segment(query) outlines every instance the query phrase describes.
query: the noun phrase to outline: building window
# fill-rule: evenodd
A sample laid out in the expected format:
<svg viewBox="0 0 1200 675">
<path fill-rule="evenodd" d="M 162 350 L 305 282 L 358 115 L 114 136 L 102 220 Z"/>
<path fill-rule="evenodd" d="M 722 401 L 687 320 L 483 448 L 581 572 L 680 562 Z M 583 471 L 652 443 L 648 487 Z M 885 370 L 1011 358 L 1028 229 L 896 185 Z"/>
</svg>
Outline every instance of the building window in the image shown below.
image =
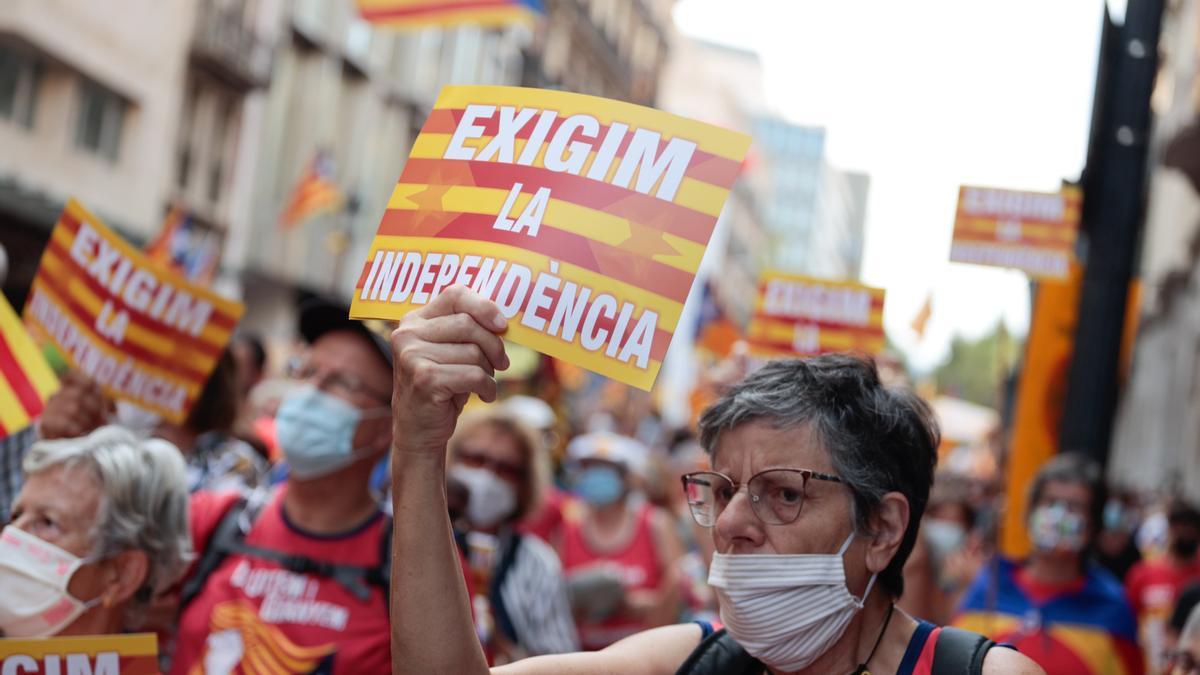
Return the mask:
<svg viewBox="0 0 1200 675">
<path fill-rule="evenodd" d="M 27 128 L 32 128 L 36 105 L 37 91 L 41 73 L 41 64 L 36 58 L 0 45 L 0 119 L 8 119 Z"/>
<path fill-rule="evenodd" d="M 85 81 L 81 84 L 80 95 L 80 102 L 76 125 L 75 141 L 77 146 L 114 162 L 117 158 L 127 104 L 119 95 L 93 82 Z"/>
</svg>

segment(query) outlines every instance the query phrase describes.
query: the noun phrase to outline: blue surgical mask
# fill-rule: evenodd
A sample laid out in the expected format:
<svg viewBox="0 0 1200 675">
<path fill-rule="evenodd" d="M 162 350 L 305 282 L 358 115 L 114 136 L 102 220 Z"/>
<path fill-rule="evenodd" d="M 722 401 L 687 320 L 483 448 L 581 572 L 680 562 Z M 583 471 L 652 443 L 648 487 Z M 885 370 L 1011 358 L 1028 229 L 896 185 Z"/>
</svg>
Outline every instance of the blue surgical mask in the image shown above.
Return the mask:
<svg viewBox="0 0 1200 675">
<path fill-rule="evenodd" d="M 1137 529 L 1137 515 L 1135 511 L 1126 507 L 1120 500 L 1111 500 L 1106 503 L 1102 516 L 1103 529 L 1129 533 Z"/>
<path fill-rule="evenodd" d="M 581 471 L 574 483 L 575 492 L 588 503 L 594 506 L 606 506 L 619 500 L 624 492 L 624 482 L 618 470 L 612 467 L 604 466 L 593 466 Z"/>
<path fill-rule="evenodd" d="M 281 402 L 275 417 L 277 440 L 289 467 L 289 475 L 299 481 L 323 477 L 351 464 L 358 459 L 353 444 L 355 432 L 364 415 L 360 409 L 346 401 L 326 393 L 312 386 L 305 386 L 288 394 Z"/>
</svg>

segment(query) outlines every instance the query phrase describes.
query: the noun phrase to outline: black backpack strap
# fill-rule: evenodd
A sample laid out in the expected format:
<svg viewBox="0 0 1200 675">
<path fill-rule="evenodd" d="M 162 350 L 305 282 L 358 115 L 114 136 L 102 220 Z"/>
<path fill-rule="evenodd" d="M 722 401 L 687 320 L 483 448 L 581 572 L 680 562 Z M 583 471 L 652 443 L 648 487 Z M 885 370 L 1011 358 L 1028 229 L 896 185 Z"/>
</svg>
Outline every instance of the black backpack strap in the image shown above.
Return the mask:
<svg viewBox="0 0 1200 675">
<path fill-rule="evenodd" d="M 226 512 L 211 536 L 194 573 L 181 590 L 180 606 L 181 610 L 202 591 L 208 579 L 231 553 L 275 562 L 285 569 L 298 574 L 313 574 L 332 579 L 361 601 L 370 600 L 370 585 L 382 588 L 385 607 L 388 603 L 390 586 L 390 550 L 391 534 L 390 519 L 385 522 L 380 539 L 380 561 L 372 567 L 339 564 L 246 544 L 245 537 L 265 502 L 260 499 L 251 503 L 240 497 Z"/>
<path fill-rule="evenodd" d="M 702 641 L 677 670 L 675 675 L 760 675 L 766 672 L 764 665 L 749 655 L 724 629 L 714 632 Z"/>
<path fill-rule="evenodd" d="M 390 608 L 390 575 L 392 556 L 391 546 L 393 534 L 392 517 L 385 514 L 383 526 L 379 544 L 379 560 L 377 566 L 366 571 L 365 580 L 367 584 L 382 588 L 385 605 Z"/>
<path fill-rule="evenodd" d="M 246 544 L 240 541 L 232 544 L 228 552 L 275 562 L 285 569 L 297 574 L 311 574 L 332 579 L 362 602 L 370 600 L 370 590 L 367 580 L 368 573 L 375 568 L 340 564 Z"/>
<path fill-rule="evenodd" d="M 982 675 L 983 661 L 987 653 L 996 643 L 983 635 L 952 627 L 942 627 L 937 638 L 931 671 L 931 675 Z"/>
<path fill-rule="evenodd" d="M 517 632 L 507 608 L 503 601 L 501 589 L 512 568 L 520 546 L 521 536 L 518 532 L 512 532 L 506 539 L 498 565 L 490 583 L 489 594 L 490 603 L 497 626 L 509 641 L 519 643 Z"/>
<path fill-rule="evenodd" d="M 209 577 L 217 570 L 228 554 L 228 543 L 242 540 L 246 534 L 242 531 L 240 520 L 248 504 L 247 499 L 239 497 L 229 507 L 210 536 L 198 561 L 194 572 L 183 585 L 180 594 L 179 608 L 180 612 L 202 591 Z"/>
</svg>

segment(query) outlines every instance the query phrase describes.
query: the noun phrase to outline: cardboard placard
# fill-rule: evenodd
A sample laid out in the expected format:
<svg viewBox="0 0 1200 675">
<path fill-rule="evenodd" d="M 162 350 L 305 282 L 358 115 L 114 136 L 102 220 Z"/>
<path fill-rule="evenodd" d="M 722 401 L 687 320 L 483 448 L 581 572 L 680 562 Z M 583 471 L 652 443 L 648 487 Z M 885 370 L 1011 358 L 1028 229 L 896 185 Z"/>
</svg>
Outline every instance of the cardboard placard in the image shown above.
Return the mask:
<svg viewBox="0 0 1200 675">
<path fill-rule="evenodd" d="M 0 672 L 32 675 L 36 673 L 54 674 L 87 673 L 98 675 L 154 675 L 159 673 L 157 638 L 153 633 L 140 634 L 14 639 L 0 639 Z"/>
<path fill-rule="evenodd" d="M 875 355 L 884 351 L 885 339 L 882 318 L 885 290 L 850 282 L 826 280 L 766 270 L 761 277 L 754 311 L 747 332 L 747 341 L 752 354 L 765 357 L 782 356 L 807 356 L 833 352 L 855 351 Z"/>
<path fill-rule="evenodd" d="M 1029 192 L 967 186 L 961 186 L 959 196 L 950 259 L 957 262 L 1021 269 L 1036 278 L 1063 279 L 1068 277 L 1079 226 L 1082 200 L 1082 193 L 1077 187 L 1067 186 L 1057 193 Z"/>
<path fill-rule="evenodd" d="M 134 403 L 175 423 L 184 421 L 245 309 L 242 304 L 224 298 L 155 263 L 108 228 L 76 201 L 71 199 L 62 212 L 42 258 L 23 315 L 35 338 L 52 342 L 72 366 L 97 381 L 108 395 Z"/>
<path fill-rule="evenodd" d="M 360 274 L 351 310 L 353 318 L 396 319 L 428 302 L 453 283 L 463 284 L 496 301 L 509 319 L 508 339 L 642 389 L 649 389 L 657 375 L 706 246 L 751 139 L 744 135 L 640 106 L 580 94 L 511 87 L 450 86 L 443 91 L 414 146 Z"/>
</svg>

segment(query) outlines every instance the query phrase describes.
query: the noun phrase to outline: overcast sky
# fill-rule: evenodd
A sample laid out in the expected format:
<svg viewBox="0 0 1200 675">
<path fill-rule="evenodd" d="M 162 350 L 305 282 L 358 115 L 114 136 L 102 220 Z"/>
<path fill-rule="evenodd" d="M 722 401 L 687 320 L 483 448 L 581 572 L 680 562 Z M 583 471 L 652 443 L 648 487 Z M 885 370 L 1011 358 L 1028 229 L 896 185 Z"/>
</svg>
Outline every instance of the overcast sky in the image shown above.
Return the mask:
<svg viewBox="0 0 1200 675">
<path fill-rule="evenodd" d="M 686 34 L 758 51 L 764 61 L 768 102 L 783 116 L 798 123 L 825 126 L 829 157 L 834 165 L 871 174 L 863 280 L 887 289 L 885 323 L 889 334 L 920 370 L 934 366 L 943 357 L 954 334 L 978 337 L 1003 317 L 1010 329 L 1023 334 L 1028 328 L 1029 286 L 1023 273 L 948 263 L 948 255 L 958 186 L 964 183 L 1018 189 L 1057 190 L 1062 178 L 1077 179 L 1084 162 L 1103 2 L 1092 0 L 681 0 L 675 10 L 676 25 Z M 919 342 L 908 324 L 932 290 L 934 311 L 924 339 Z"/>
</svg>

